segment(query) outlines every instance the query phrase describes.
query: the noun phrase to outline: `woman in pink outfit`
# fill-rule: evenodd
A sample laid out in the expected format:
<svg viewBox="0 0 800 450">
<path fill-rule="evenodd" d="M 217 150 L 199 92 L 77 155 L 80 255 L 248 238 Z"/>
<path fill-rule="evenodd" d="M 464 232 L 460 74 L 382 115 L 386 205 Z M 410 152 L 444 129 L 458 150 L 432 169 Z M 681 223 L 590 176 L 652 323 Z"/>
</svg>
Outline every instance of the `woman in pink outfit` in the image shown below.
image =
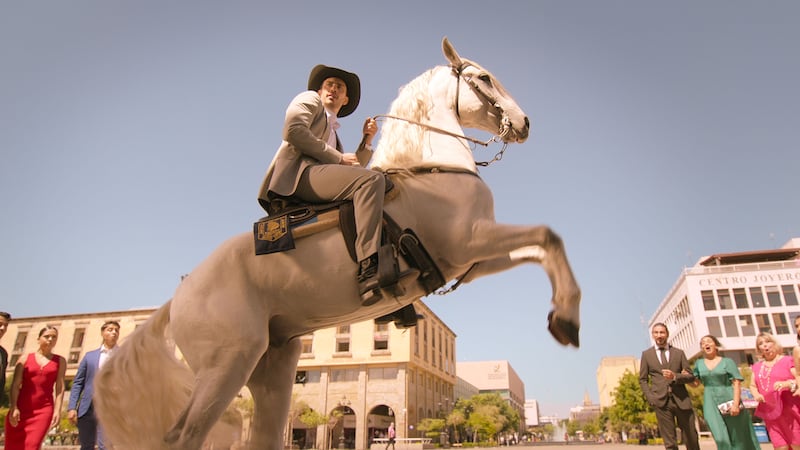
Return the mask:
<svg viewBox="0 0 800 450">
<path fill-rule="evenodd" d="M 753 375 L 751 389 L 753 396 L 759 403 L 754 414 L 763 419 L 771 441 L 775 450 L 800 449 L 800 398 L 792 395 L 797 389 L 795 378 L 792 372 L 794 365 L 793 358 L 784 354 L 781 346 L 772 334 L 763 331 L 756 338 L 756 351 L 763 359 L 752 366 Z"/>
</svg>

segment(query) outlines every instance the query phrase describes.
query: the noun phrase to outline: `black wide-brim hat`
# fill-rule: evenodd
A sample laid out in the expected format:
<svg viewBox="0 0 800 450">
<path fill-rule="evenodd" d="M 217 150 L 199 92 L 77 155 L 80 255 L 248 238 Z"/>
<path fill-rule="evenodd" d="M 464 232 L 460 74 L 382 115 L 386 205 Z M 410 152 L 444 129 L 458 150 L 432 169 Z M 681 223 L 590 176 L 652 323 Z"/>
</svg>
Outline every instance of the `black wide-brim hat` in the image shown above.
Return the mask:
<svg viewBox="0 0 800 450">
<path fill-rule="evenodd" d="M 343 80 L 347 88 L 348 103 L 342 106 L 336 117 L 345 117 L 354 112 L 358 105 L 360 100 L 360 79 L 356 74 L 336 68 L 323 65 L 317 65 L 312 70 L 309 76 L 308 85 L 309 90 L 319 91 L 325 79 L 335 77 Z"/>
</svg>

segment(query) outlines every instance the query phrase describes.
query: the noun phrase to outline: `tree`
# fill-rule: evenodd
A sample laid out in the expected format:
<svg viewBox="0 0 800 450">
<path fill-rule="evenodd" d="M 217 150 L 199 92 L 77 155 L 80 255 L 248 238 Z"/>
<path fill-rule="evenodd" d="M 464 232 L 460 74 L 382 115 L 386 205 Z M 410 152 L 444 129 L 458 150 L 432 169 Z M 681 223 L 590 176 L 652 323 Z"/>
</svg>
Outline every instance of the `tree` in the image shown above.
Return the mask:
<svg viewBox="0 0 800 450">
<path fill-rule="evenodd" d="M 300 422 L 310 428 L 316 428 L 320 426 L 328 423 L 329 419 L 327 415 L 317 412 L 310 408 L 306 408 L 299 416 Z"/>
<path fill-rule="evenodd" d="M 613 394 L 615 402 L 608 410 L 608 420 L 611 427 L 614 431 L 621 432 L 626 432 L 632 429 L 643 425 L 650 427 L 651 420 L 646 417 L 648 413 L 652 415 L 653 423 L 655 423 L 655 415 L 651 410 L 642 391 L 638 380 L 638 376 L 627 370 L 619 380 L 619 383 Z"/>
<path fill-rule="evenodd" d="M 474 442 L 480 437 L 493 440 L 498 433 L 505 432 L 513 432 L 517 431 L 521 419 L 519 413 L 510 406 L 499 394 L 494 393 L 478 394 L 468 399 L 458 399 L 451 416 L 455 418 L 453 424 L 459 433 L 461 428 L 471 428 Z M 457 413 L 459 416 L 452 416 Z"/>
<path fill-rule="evenodd" d="M 425 418 L 421 422 L 417 424 L 417 429 L 422 432 L 423 432 L 426 437 L 434 438 L 438 438 L 439 434 L 445 429 L 445 419 Z"/>
<path fill-rule="evenodd" d="M 455 442 L 461 442 L 461 439 L 459 431 L 460 428 L 463 427 L 466 422 L 466 416 L 464 411 L 459 409 L 454 409 L 446 418 L 447 425 L 452 427 L 455 432 Z"/>
</svg>

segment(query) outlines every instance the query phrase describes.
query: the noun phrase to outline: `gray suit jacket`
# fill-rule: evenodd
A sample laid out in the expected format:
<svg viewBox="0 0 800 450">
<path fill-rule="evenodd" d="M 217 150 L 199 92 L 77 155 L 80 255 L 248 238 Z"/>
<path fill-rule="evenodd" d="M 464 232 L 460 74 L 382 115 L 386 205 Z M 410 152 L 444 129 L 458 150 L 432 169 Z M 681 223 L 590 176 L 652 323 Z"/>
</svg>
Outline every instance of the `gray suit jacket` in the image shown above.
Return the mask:
<svg viewBox="0 0 800 450">
<path fill-rule="evenodd" d="M 678 408 L 687 410 L 692 408 L 691 400 L 685 384 L 691 382 L 695 379 L 684 352 L 680 349 L 670 346 L 668 364 L 662 366 L 654 346 L 644 350 L 641 355 L 639 381 L 641 388 L 649 404 L 657 408 L 664 408 L 671 394 Z M 668 381 L 662 374 L 662 369 L 668 369 L 676 374 L 676 378 Z M 682 373 L 685 369 L 689 373 Z"/>
<path fill-rule="evenodd" d="M 330 147 L 326 142 L 330 132 L 330 128 L 321 98 L 316 91 L 306 91 L 297 95 L 290 103 L 286 112 L 281 144 L 268 169 L 259 190 L 259 203 L 266 209 L 270 200 L 276 196 L 290 197 L 295 193 L 299 179 L 306 167 L 319 164 L 339 164 L 343 158 L 341 149 Z M 369 161 L 372 152 L 365 147 L 362 143 L 356 153 L 363 167 Z"/>
</svg>

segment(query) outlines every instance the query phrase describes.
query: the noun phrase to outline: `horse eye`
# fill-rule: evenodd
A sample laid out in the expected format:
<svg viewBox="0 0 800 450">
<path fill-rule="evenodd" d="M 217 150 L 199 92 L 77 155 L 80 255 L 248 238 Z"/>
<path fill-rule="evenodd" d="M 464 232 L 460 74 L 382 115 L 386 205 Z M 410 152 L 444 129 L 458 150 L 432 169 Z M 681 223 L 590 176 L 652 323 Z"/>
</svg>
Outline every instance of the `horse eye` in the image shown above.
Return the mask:
<svg viewBox="0 0 800 450">
<path fill-rule="evenodd" d="M 480 80 L 488 84 L 491 84 L 491 77 L 489 74 L 485 73 L 481 73 L 478 77 Z"/>
</svg>

